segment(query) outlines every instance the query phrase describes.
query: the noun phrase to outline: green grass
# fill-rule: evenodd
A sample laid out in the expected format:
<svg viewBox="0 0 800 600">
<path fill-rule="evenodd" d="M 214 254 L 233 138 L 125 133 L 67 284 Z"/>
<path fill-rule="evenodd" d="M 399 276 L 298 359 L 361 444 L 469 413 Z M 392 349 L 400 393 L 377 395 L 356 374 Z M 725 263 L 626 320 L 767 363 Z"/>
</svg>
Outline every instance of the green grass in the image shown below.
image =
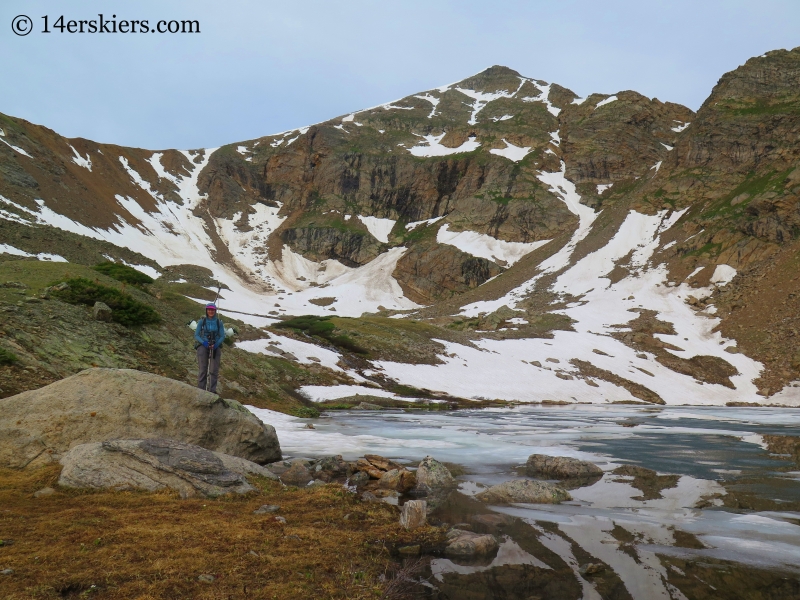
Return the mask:
<svg viewBox="0 0 800 600">
<path fill-rule="evenodd" d="M 67 303 L 92 306 L 97 302 L 103 302 L 112 309 L 112 320 L 126 326 L 133 326 L 157 323 L 161 320 L 159 315 L 153 308 L 114 288 L 108 287 L 84 278 L 73 278 L 65 281 L 70 286 L 62 290 L 56 290 L 52 292 L 53 296 Z"/>
<path fill-rule="evenodd" d="M 336 326 L 330 321 L 331 317 L 321 317 L 310 315 L 306 315 L 286 320 L 274 326 L 277 328 L 286 328 L 304 332 L 310 335 L 319 337 L 328 341 L 336 346 L 355 353 L 365 355 L 369 352 L 347 336 L 342 334 L 335 334 Z"/>
<path fill-rule="evenodd" d="M 734 115 L 741 116 L 755 115 L 760 116 L 778 114 L 800 114 L 800 101 L 792 100 L 770 104 L 759 100 L 752 104 L 735 106 L 731 105 L 723 106 L 723 109 Z"/>
<path fill-rule="evenodd" d="M 137 285 L 151 284 L 155 281 L 147 275 L 129 266 L 123 264 L 112 262 L 103 262 L 94 266 L 93 269 L 121 282 Z"/>
</svg>

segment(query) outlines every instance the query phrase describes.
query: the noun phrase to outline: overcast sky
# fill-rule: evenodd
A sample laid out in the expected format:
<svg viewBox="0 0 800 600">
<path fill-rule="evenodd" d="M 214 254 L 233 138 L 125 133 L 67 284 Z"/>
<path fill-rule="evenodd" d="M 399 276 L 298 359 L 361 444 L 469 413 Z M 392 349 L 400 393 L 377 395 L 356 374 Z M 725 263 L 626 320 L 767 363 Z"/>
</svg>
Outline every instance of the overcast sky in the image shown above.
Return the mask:
<svg viewBox="0 0 800 600">
<path fill-rule="evenodd" d="M 0 112 L 48 126 L 63 135 L 150 149 L 213 147 L 309 124 L 465 78 L 494 64 L 503 64 L 531 77 L 564 85 L 582 96 L 594 92 L 611 93 L 625 89 L 698 108 L 721 75 L 767 50 L 800 46 L 800 0 L 656 0 L 442 1 L 432 0 L 208 1 L 204 0 L 70 1 L 3 0 L 0 10 Z M 41 34 L 44 14 L 52 25 L 62 13 L 66 20 L 97 19 L 98 13 L 128 20 L 199 19 L 201 34 Z M 21 38 L 12 32 L 11 21 L 19 14 L 31 16 L 34 32 Z"/>
</svg>

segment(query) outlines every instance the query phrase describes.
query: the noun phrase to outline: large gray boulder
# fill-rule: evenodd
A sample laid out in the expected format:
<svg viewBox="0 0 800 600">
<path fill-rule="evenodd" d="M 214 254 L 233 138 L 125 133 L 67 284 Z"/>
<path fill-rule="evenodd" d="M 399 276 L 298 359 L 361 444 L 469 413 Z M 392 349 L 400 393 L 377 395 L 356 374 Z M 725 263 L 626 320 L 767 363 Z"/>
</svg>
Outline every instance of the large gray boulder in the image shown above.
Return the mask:
<svg viewBox="0 0 800 600">
<path fill-rule="evenodd" d="M 168 438 L 264 464 L 281 458 L 280 446 L 274 428 L 264 424 L 240 404 L 181 382 L 137 370 L 96 368 L 86 370 L 40 389 L 30 391 L 0 400 L 0 467 L 20 468 L 59 460 L 62 455 L 75 445 L 119 439 Z"/>
<path fill-rule="evenodd" d="M 593 463 L 569 457 L 542 455 L 544 454 L 534 454 L 529 456 L 525 466 L 526 474 L 533 477 L 544 477 L 552 479 L 582 479 L 602 476 L 603 470 Z"/>
<path fill-rule="evenodd" d="M 109 488 L 118 490 L 139 489 L 154 491 L 165 488 L 176 490 L 184 498 L 195 496 L 215 497 L 231 493 L 246 493 L 255 489 L 246 481 L 246 475 L 256 475 L 276 479 L 266 468 L 241 458 L 207 450 L 198 446 L 167 439 L 147 439 L 143 440 L 115 440 L 77 445 L 70 450 L 60 460 L 63 467 L 58 484 L 67 487 L 101 489 Z"/>
<path fill-rule="evenodd" d="M 490 504 L 530 503 L 541 504 L 557 504 L 565 500 L 571 500 L 571 496 L 566 490 L 546 482 L 526 480 L 512 480 L 491 487 L 476 495 L 477 499 Z"/>
<path fill-rule="evenodd" d="M 419 464 L 416 474 L 416 489 L 421 492 L 434 493 L 456 487 L 457 483 L 447 468 L 441 463 L 430 456 L 426 456 Z"/>
</svg>

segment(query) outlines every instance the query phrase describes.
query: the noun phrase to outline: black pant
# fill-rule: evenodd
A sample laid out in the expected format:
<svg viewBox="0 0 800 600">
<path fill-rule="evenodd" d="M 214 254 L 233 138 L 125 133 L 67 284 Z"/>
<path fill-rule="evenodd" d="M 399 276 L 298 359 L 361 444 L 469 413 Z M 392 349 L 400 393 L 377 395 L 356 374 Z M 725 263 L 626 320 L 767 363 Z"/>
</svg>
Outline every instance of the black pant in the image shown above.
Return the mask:
<svg viewBox="0 0 800 600">
<path fill-rule="evenodd" d="M 214 348 L 213 354 L 210 358 L 210 349 L 201 345 L 197 347 L 198 377 L 198 388 L 216 393 L 222 350 L 221 346 Z M 211 359 L 209 366 L 209 358 Z"/>
</svg>

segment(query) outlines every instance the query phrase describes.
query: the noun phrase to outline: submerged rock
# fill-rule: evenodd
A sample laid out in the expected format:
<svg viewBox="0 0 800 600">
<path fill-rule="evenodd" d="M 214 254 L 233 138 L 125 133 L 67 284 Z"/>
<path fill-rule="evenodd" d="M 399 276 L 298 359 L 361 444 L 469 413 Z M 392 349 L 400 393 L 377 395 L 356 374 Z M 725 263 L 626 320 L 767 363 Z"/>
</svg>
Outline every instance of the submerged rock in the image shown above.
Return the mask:
<svg viewBox="0 0 800 600">
<path fill-rule="evenodd" d="M 281 459 L 281 450 L 274 428 L 263 423 L 239 403 L 168 378 L 135 370 L 95 368 L 87 370 L 39 389 L 0 399 L 0 467 L 19 468 L 58 460 L 74 445 L 117 439 L 138 439 L 157 437 L 175 440 L 246 459 L 261 464 Z"/>
<path fill-rule="evenodd" d="M 486 556 L 497 551 L 499 546 L 497 540 L 493 535 L 476 533 L 458 529 L 452 529 L 447 535 L 447 545 L 445 549 L 445 555 L 449 557 L 460 558 L 466 558 L 482 556 Z"/>
<path fill-rule="evenodd" d="M 546 504 L 557 504 L 565 500 L 571 500 L 571 496 L 566 490 L 546 482 L 526 480 L 512 480 L 491 487 L 475 496 L 479 500 L 491 504 L 527 503 Z"/>
<path fill-rule="evenodd" d="M 230 493 L 246 493 L 254 489 L 246 480 L 245 475 L 253 474 L 271 478 L 276 478 L 263 467 L 247 460 L 207 450 L 198 446 L 167 439 L 134 439 L 82 444 L 73 448 L 61 458 L 62 470 L 58 483 L 66 487 L 99 489 L 110 488 L 119 490 L 130 489 L 141 489 L 152 491 L 168 488 L 178 491 L 181 497 L 202 496 L 214 497 Z"/>
<path fill-rule="evenodd" d="M 526 474 L 533 477 L 539 476 L 554 479 L 578 479 L 602 476 L 603 470 L 593 463 L 569 457 L 551 456 L 540 454 L 532 454 L 528 459 L 525 468 Z"/>
</svg>

